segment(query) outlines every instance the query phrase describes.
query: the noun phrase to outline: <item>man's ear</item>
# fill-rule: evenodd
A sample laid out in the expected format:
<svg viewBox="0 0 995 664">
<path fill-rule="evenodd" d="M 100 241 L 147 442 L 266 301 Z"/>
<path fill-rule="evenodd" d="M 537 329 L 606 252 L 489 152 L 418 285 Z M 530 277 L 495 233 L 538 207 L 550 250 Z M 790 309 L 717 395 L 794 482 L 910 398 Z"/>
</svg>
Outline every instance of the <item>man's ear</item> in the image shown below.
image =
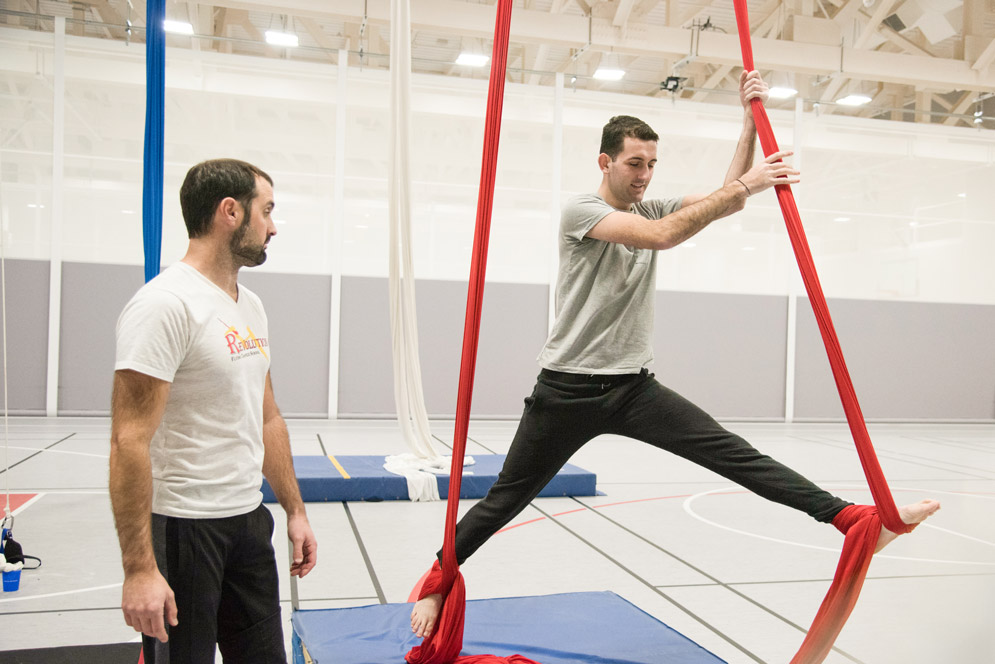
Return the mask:
<svg viewBox="0 0 995 664">
<path fill-rule="evenodd" d="M 598 158 L 598 162 L 599 166 L 603 173 L 607 173 L 608 165 L 612 160 L 607 153 L 601 153 Z"/>
<path fill-rule="evenodd" d="M 225 197 L 219 204 L 214 218 L 219 219 L 224 223 L 233 226 L 238 226 L 238 213 L 241 207 L 235 199 L 231 197 Z"/>
</svg>

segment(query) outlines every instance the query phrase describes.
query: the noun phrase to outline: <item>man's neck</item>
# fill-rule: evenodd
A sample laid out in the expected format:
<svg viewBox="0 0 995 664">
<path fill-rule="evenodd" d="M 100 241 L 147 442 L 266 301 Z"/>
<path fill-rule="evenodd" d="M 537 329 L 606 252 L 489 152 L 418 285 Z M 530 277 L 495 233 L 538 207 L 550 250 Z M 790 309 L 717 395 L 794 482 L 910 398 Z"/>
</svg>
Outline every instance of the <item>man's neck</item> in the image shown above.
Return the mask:
<svg viewBox="0 0 995 664">
<path fill-rule="evenodd" d="M 603 183 L 599 188 L 597 193 L 603 200 L 614 208 L 621 211 L 631 211 L 631 203 L 621 201 L 614 197 L 606 183 Z"/>
<path fill-rule="evenodd" d="M 232 261 L 226 252 L 218 250 L 207 242 L 203 242 L 195 239 L 190 241 L 187 253 L 181 260 L 195 269 L 231 296 L 233 300 L 238 300 L 238 288 L 237 279 L 239 267 Z"/>
</svg>

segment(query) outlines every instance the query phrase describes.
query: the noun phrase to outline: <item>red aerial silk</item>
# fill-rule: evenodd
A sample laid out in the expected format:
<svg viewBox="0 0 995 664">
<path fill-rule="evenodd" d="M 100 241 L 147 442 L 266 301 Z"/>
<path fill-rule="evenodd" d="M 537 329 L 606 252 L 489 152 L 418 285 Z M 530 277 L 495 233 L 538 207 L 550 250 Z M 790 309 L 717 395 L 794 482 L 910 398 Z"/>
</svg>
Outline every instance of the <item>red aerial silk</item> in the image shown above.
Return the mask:
<svg viewBox="0 0 995 664">
<path fill-rule="evenodd" d="M 812 664 L 824 661 L 856 602 L 882 525 L 894 533 L 909 533 L 913 528 L 902 521 L 873 448 L 833 325 L 790 186 L 778 185 L 775 189 L 799 267 L 826 349 L 836 384 L 861 463 L 876 507 L 854 506 L 844 509 L 833 522 L 846 536 L 839 564 L 832 584 L 792 664 Z M 746 0 L 734 0 L 734 4 L 743 58 L 744 68 L 749 71 L 754 69 L 754 65 Z M 751 106 L 759 138 L 765 155 L 779 151 L 768 117 L 760 99 L 751 99 Z"/>
<path fill-rule="evenodd" d="M 463 578 L 459 571 L 455 551 L 455 533 L 463 465 L 467 436 L 486 271 L 486 260 L 495 181 L 512 6 L 511 0 L 498 0 L 486 115 L 482 165 L 466 312 L 453 448 L 443 548 L 442 564 L 436 563 L 424 580 L 418 599 L 437 592 L 443 596 L 443 606 L 433 632 L 404 657 L 409 664 L 539 664 L 518 655 L 507 658 L 489 655 L 459 657 L 462 644 L 465 609 L 465 588 Z"/>
</svg>

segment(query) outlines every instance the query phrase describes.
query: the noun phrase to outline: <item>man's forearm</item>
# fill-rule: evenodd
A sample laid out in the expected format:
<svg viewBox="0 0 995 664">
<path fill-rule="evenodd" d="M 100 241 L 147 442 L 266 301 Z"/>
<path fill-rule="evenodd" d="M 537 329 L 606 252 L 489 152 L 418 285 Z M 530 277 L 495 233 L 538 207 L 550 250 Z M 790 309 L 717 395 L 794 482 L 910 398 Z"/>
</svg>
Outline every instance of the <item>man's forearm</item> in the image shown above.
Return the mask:
<svg viewBox="0 0 995 664">
<path fill-rule="evenodd" d="M 122 553 L 123 568 L 126 574 L 152 570 L 156 567 L 151 538 L 151 500 L 152 488 L 148 446 L 114 439 L 111 444 L 109 489 L 115 523 Z"/>
<path fill-rule="evenodd" d="M 277 416 L 263 424 L 263 438 L 265 450 L 263 468 L 263 473 L 270 485 L 277 499 L 289 517 L 305 511 L 293 465 L 288 431 L 283 416 Z"/>
<path fill-rule="evenodd" d="M 667 249 L 675 247 L 700 231 L 713 221 L 743 209 L 747 195 L 745 188 L 735 181 L 726 185 L 704 198 L 688 205 L 660 220 L 663 225 L 662 232 L 662 240 L 654 249 Z"/>
<path fill-rule="evenodd" d="M 752 167 L 754 161 L 757 132 L 751 113 L 747 113 L 744 117 L 744 125 L 732 161 L 725 177 L 724 184 L 728 185 L 744 174 Z"/>
</svg>

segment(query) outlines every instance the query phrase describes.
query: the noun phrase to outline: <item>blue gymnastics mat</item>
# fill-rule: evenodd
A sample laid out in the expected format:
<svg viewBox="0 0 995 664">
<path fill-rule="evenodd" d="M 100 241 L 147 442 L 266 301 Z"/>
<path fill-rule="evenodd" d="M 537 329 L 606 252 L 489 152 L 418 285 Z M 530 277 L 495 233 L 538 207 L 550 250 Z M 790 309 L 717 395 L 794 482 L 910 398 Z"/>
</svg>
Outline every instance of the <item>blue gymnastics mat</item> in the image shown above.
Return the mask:
<svg viewBox="0 0 995 664">
<path fill-rule="evenodd" d="M 724 664 L 724 661 L 612 592 L 585 592 L 539 596 L 467 601 L 463 649 L 461 655 L 490 654 L 504 656 L 519 654 L 545 664 Z M 387 604 L 341 609 L 296 611 L 292 616 L 293 664 L 305 664 L 304 647 L 314 663 L 326 664 L 404 664 L 404 654 L 421 642 L 410 630 L 410 604 Z"/>
<path fill-rule="evenodd" d="M 310 502 L 409 500 L 407 483 L 404 477 L 390 473 L 383 468 L 384 456 L 294 456 L 293 461 L 303 500 Z M 505 455 L 474 455 L 475 465 L 465 466 L 461 486 L 461 498 L 483 498 L 495 480 L 505 460 Z M 595 474 L 568 463 L 541 491 L 539 497 L 586 496 L 597 495 Z M 437 479 L 440 497 L 448 495 L 449 475 L 440 475 Z M 262 487 L 264 502 L 273 503 L 277 500 L 265 479 Z"/>
</svg>

